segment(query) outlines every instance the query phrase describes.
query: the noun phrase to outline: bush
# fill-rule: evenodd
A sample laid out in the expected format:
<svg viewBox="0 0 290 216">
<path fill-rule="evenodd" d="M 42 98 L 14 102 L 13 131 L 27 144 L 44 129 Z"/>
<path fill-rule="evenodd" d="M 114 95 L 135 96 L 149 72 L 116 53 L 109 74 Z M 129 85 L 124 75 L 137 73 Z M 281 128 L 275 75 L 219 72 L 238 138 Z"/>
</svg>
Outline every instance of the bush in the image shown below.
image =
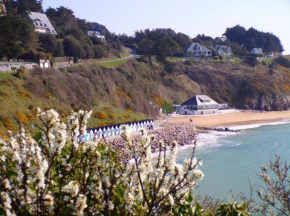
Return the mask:
<svg viewBox="0 0 290 216">
<path fill-rule="evenodd" d="M 115 118 L 115 114 L 112 112 L 110 112 L 109 115 L 110 118 L 113 119 Z"/>
<path fill-rule="evenodd" d="M 3 90 L 1 92 L 0 90 L 0 95 L 3 97 L 7 98 L 9 96 L 7 92 Z"/>
<path fill-rule="evenodd" d="M 107 114 L 101 111 L 98 111 L 96 112 L 92 115 L 96 118 L 103 119 L 107 119 L 108 115 L 107 117 Z"/>
<path fill-rule="evenodd" d="M 23 124 L 27 124 L 28 122 L 28 120 L 25 114 L 17 112 L 15 116 L 16 120 L 17 118 L 18 123 Z"/>
<path fill-rule="evenodd" d="M 276 62 L 282 66 L 289 68 L 290 68 L 290 61 L 286 58 L 282 56 L 278 56 L 280 57 L 275 58 L 275 62 Z"/>
<path fill-rule="evenodd" d="M 187 60 L 186 59 L 185 64 L 191 66 L 192 65 L 192 61 L 191 60 Z"/>
<path fill-rule="evenodd" d="M 5 127 L 9 130 L 11 131 L 15 129 L 14 128 L 12 120 L 7 117 L 3 117 L 5 118 L 2 118 L 2 120 L 4 127 Z"/>
<path fill-rule="evenodd" d="M 51 93 L 47 92 L 45 94 L 44 92 L 44 96 L 48 99 L 51 99 L 52 96 Z"/>
<path fill-rule="evenodd" d="M 164 67 L 165 65 L 165 70 L 169 73 L 173 73 L 176 67 L 176 64 L 174 62 L 166 61 L 165 60 Z"/>
<path fill-rule="evenodd" d="M 17 70 L 16 75 L 18 78 L 23 79 L 25 72 L 26 74 L 26 69 L 23 67 L 21 67 Z"/>
<path fill-rule="evenodd" d="M 254 68 L 258 65 L 259 65 L 259 61 L 254 57 L 249 56 L 247 57 L 246 58 L 243 62 Z"/>
<path fill-rule="evenodd" d="M 268 64 L 264 61 L 263 61 L 260 63 L 264 66 L 266 66 Z"/>
<path fill-rule="evenodd" d="M 175 110 L 176 109 L 172 106 L 173 105 L 167 102 L 166 102 L 162 105 L 162 109 L 163 113 L 169 114 L 170 113 L 174 112 Z"/>
<path fill-rule="evenodd" d="M 279 64 L 275 61 L 272 61 L 269 65 L 269 69 L 273 69 L 277 68 L 277 64 Z"/>
</svg>

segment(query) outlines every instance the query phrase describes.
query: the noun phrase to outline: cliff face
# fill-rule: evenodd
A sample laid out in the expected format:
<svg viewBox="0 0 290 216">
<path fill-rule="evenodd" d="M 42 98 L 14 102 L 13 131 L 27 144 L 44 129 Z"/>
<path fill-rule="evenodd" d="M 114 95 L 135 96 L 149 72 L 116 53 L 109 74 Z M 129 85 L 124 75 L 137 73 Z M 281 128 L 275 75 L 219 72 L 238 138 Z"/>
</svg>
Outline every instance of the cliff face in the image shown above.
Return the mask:
<svg viewBox="0 0 290 216">
<path fill-rule="evenodd" d="M 64 72 L 60 72 L 49 70 L 37 70 L 26 76 L 27 83 L 27 87 L 31 93 L 42 97 L 47 91 L 59 100 L 69 104 L 85 105 L 89 107 L 92 107 L 107 103 L 116 107 L 120 107 L 142 113 L 153 115 L 157 114 L 157 108 L 166 101 L 172 103 L 181 103 L 196 94 L 207 94 L 218 102 L 228 103 L 231 106 L 244 109 L 271 110 L 282 110 L 290 108 L 290 70 L 280 66 L 270 72 L 268 67 L 260 65 L 254 69 L 246 65 L 240 64 L 200 61 L 174 62 L 174 70 L 169 73 L 160 65 L 156 63 L 154 69 L 150 68 L 149 64 L 134 61 L 124 64 L 118 68 L 106 68 L 95 65 L 85 65 L 81 67 L 71 68 Z"/>
<path fill-rule="evenodd" d="M 64 71 L 57 71 L 50 69 L 37 69 L 24 75 L 24 79 L 20 79 L 13 76 L 6 77 L 0 77 L 0 107 L 6 107 L 0 110 L 0 132 L 4 125 L 7 129 L 10 124 L 16 127 L 20 114 L 26 115 L 25 119 L 33 119 L 33 109 L 37 107 L 58 109 L 65 113 L 72 109 L 84 108 L 102 112 L 93 116 L 90 125 L 92 126 L 122 122 L 150 116 L 156 116 L 159 112 L 159 108 L 170 103 L 181 103 L 197 94 L 206 94 L 220 103 L 226 103 L 237 108 L 261 110 L 285 110 L 290 108 L 290 70 L 279 66 L 270 72 L 267 66 L 259 66 L 254 69 L 248 66 L 240 64 L 198 61 L 186 62 L 173 62 L 174 69 L 167 72 L 164 66 L 155 62 L 153 70 L 148 63 L 134 61 L 130 61 L 116 68 L 105 68 L 95 64 L 89 64 L 65 69 Z"/>
<path fill-rule="evenodd" d="M 270 72 L 268 67 L 260 65 L 254 69 L 246 65 L 239 64 L 204 62 L 194 62 L 192 65 L 180 64 L 179 67 L 180 72 L 184 72 L 190 79 L 197 83 L 201 91 L 198 93 L 207 94 L 219 102 L 224 102 L 237 108 L 245 109 L 268 110 L 266 111 L 275 110 L 285 110 L 290 108 L 290 70 L 286 68 L 279 66 Z"/>
</svg>

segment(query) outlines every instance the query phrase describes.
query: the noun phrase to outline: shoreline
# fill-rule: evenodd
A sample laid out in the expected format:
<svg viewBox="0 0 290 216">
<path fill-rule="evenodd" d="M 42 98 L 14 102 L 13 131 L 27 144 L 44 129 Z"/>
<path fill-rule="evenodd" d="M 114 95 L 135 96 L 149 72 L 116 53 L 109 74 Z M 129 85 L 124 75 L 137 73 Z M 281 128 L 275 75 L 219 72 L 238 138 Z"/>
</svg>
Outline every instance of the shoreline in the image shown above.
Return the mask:
<svg viewBox="0 0 290 216">
<path fill-rule="evenodd" d="M 214 115 L 192 116 L 186 116 L 182 115 L 178 116 L 171 116 L 168 123 L 189 123 L 192 118 L 192 124 L 197 127 L 205 127 L 209 128 L 237 126 L 247 125 L 260 124 L 264 124 L 283 121 L 290 119 L 290 111 L 283 111 L 261 112 L 263 113 L 258 112 L 240 111 L 240 112 L 221 114 Z"/>
</svg>

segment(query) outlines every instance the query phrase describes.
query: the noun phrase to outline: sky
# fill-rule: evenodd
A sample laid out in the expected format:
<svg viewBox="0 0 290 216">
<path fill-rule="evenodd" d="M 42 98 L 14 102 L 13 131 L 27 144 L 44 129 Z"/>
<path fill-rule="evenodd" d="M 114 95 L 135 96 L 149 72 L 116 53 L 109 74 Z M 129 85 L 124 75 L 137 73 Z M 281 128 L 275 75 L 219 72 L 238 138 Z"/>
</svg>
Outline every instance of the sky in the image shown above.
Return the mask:
<svg viewBox="0 0 290 216">
<path fill-rule="evenodd" d="M 285 50 L 284 54 L 290 54 L 290 0 L 43 0 L 43 7 L 45 10 L 49 7 L 55 8 L 63 6 L 73 10 L 76 17 L 101 24 L 105 25 L 109 31 L 118 34 L 134 35 L 135 31 L 143 29 L 166 28 L 171 28 L 177 32 L 181 32 L 186 34 L 192 38 L 199 34 L 203 34 L 213 37 L 220 37 L 228 27 L 232 27 L 238 24 L 247 28 L 253 27 L 264 32 L 270 32 L 279 37 Z"/>
</svg>

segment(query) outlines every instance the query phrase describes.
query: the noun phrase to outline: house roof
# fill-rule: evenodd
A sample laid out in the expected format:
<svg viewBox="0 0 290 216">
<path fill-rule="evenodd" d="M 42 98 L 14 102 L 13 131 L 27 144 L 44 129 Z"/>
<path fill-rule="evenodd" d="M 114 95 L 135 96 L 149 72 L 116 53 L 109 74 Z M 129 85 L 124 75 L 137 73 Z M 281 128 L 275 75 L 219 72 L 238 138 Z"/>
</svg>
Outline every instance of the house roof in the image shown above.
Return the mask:
<svg viewBox="0 0 290 216">
<path fill-rule="evenodd" d="M 198 105 L 196 106 L 205 105 L 217 105 L 218 103 L 206 95 L 197 95 L 193 97 L 188 100 L 182 104 L 183 106 L 188 105 Z"/>
<path fill-rule="evenodd" d="M 34 12 L 29 12 L 28 14 L 33 23 L 35 27 L 39 28 L 43 28 L 48 29 L 50 34 L 58 35 L 57 34 L 57 33 L 49 20 L 46 15 L 46 14 Z"/>
<path fill-rule="evenodd" d="M 230 46 L 226 45 L 216 45 L 215 47 L 219 52 L 221 50 L 226 53 L 232 53 L 231 50 Z"/>
<path fill-rule="evenodd" d="M 211 51 L 211 50 L 204 46 L 202 46 L 198 43 L 192 43 L 192 44 L 186 47 L 185 50 L 188 51 Z"/>
</svg>

